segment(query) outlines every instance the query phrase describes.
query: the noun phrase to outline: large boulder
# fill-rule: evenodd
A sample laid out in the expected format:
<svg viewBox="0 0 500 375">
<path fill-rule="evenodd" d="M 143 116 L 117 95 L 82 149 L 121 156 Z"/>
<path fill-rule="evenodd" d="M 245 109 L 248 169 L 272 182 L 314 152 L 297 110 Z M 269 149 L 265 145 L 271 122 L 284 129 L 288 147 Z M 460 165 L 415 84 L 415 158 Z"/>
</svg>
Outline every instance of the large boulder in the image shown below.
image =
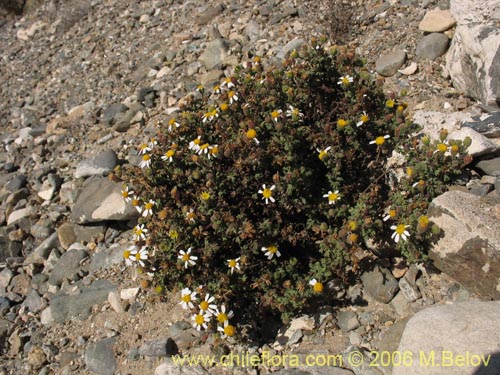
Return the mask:
<svg viewBox="0 0 500 375">
<path fill-rule="evenodd" d="M 138 217 L 138 212 L 133 206 L 124 201 L 121 193 L 122 185 L 105 178 L 89 178 L 78 198 L 72 210 L 71 218 L 73 222 L 81 224 L 92 223 L 107 221 L 126 221 Z"/>
<path fill-rule="evenodd" d="M 425 375 L 429 374 L 438 375 L 470 375 L 489 374 L 494 375 L 500 373 L 500 358 L 498 354 L 500 350 L 500 301 L 485 302 L 477 301 L 431 307 L 417 313 L 407 323 L 396 352 L 401 354 L 401 366 L 393 366 L 393 375 Z"/>
<path fill-rule="evenodd" d="M 494 17 L 498 17 L 492 12 L 496 9 L 500 9 L 500 0 L 450 0 L 450 10 L 458 25 L 448 53 L 446 67 L 456 88 L 468 95 L 486 104 L 499 106 L 500 102 L 500 29 Z"/>
<path fill-rule="evenodd" d="M 490 204 L 479 197 L 462 191 L 454 190 L 446 193 L 434 199 L 429 207 L 429 218 L 442 229 L 443 235 L 430 251 L 430 256 L 437 268 L 449 275 L 469 289 L 487 298 L 500 299 L 500 230 L 500 203 Z"/>
</svg>

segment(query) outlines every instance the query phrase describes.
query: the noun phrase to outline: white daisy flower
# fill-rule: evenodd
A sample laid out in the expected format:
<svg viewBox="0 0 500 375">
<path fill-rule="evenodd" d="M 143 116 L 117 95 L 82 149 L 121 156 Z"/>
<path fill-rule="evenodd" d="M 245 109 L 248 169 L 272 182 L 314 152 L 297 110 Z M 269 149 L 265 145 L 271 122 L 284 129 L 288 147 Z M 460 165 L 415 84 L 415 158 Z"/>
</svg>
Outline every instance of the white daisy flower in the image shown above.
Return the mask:
<svg viewBox="0 0 500 375">
<path fill-rule="evenodd" d="M 152 212 L 153 207 L 156 203 L 154 201 L 150 199 L 149 202 L 145 203 L 143 213 L 142 211 L 142 216 L 145 217 L 152 215 L 153 211 Z"/>
<path fill-rule="evenodd" d="M 273 185 L 269 188 L 266 188 L 266 186 L 264 183 L 261 190 L 258 190 L 258 193 L 263 195 L 263 198 L 261 199 L 264 199 L 266 204 L 270 203 L 268 202 L 270 201 L 274 203 L 275 201 L 275 200 L 272 196 L 272 192 L 275 188 L 275 185 Z"/>
<path fill-rule="evenodd" d="M 135 192 L 132 190 L 127 186 L 126 185 L 122 191 L 121 190 L 122 198 L 127 202 L 131 202 L 132 198 L 131 197 Z"/>
<path fill-rule="evenodd" d="M 130 247 L 130 248 L 123 251 L 122 255 L 124 259 L 127 266 L 132 266 L 133 262 L 137 260 L 134 255 L 133 257 L 132 253 L 137 251 L 137 247 L 135 246 Z"/>
<path fill-rule="evenodd" d="M 232 91 L 232 90 L 228 92 L 228 98 L 231 105 L 234 102 L 238 101 L 239 99 L 237 95 L 234 91 Z"/>
<path fill-rule="evenodd" d="M 135 226 L 133 230 L 133 240 L 137 241 L 141 240 L 145 240 L 146 236 L 147 232 L 148 234 L 148 229 L 146 229 L 144 224 L 139 224 Z"/>
<path fill-rule="evenodd" d="M 331 146 L 326 147 L 326 148 L 321 150 L 317 148 L 318 149 L 316 149 L 319 154 L 318 157 L 322 162 L 325 157 L 326 157 L 328 153 L 331 149 Z"/>
<path fill-rule="evenodd" d="M 205 296 L 204 300 L 200 302 L 200 311 L 210 316 L 215 315 L 217 311 L 217 306 L 213 303 L 215 300 L 215 298 L 207 293 Z"/>
<path fill-rule="evenodd" d="M 353 77 L 349 75 L 345 75 L 340 77 L 338 82 L 337 83 L 338 85 L 342 85 L 346 86 L 353 82 Z"/>
<path fill-rule="evenodd" d="M 336 203 L 336 201 L 340 199 L 340 195 L 338 190 L 337 190 L 334 192 L 330 191 L 326 194 L 323 195 L 324 198 L 327 198 L 330 205 Z"/>
<path fill-rule="evenodd" d="M 223 81 L 220 86 L 223 87 L 227 87 L 229 89 L 235 87 L 234 83 L 232 82 L 232 78 L 230 77 L 226 77 Z"/>
<path fill-rule="evenodd" d="M 231 310 L 228 312 L 226 312 L 226 308 L 224 304 L 222 304 L 220 309 L 217 309 L 215 315 L 217 322 L 221 324 L 225 324 L 227 321 L 233 317 L 234 317 L 234 314 L 232 310 Z"/>
<path fill-rule="evenodd" d="M 272 245 L 267 247 L 262 247 L 261 250 L 262 251 L 266 254 L 263 254 L 268 257 L 268 260 L 271 260 L 275 254 L 277 258 L 278 257 L 282 256 L 276 245 Z"/>
<path fill-rule="evenodd" d="M 240 267 L 239 260 L 240 262 L 240 257 L 239 257 L 235 259 L 231 259 L 227 260 L 228 264 L 228 266 L 230 269 L 232 275 L 235 269 L 241 270 Z"/>
<path fill-rule="evenodd" d="M 196 301 L 196 298 L 197 292 L 193 291 L 186 287 L 181 292 L 181 301 L 180 303 L 184 310 L 185 309 L 192 309 L 194 308 L 194 304 L 192 303 Z"/>
<path fill-rule="evenodd" d="M 294 119 L 298 119 L 304 116 L 304 114 L 300 112 L 298 108 L 293 107 L 292 105 L 289 105 L 289 109 L 286 111 L 286 115 L 287 117 L 291 117 Z"/>
<path fill-rule="evenodd" d="M 210 321 L 210 315 L 206 314 L 204 314 L 201 310 L 199 313 L 192 316 L 193 323 L 193 327 L 197 329 L 199 332 L 202 328 L 207 329 L 208 327 L 207 323 Z"/>
<path fill-rule="evenodd" d="M 278 121 L 281 116 L 283 112 L 281 109 L 278 109 L 271 112 L 271 117 L 274 122 L 278 122 Z"/>
<path fill-rule="evenodd" d="M 135 258 L 135 259 L 143 268 L 145 264 L 144 261 L 148 259 L 148 252 L 145 246 L 144 246 L 139 250 L 135 249 L 131 251 L 130 255 Z"/>
<path fill-rule="evenodd" d="M 144 154 L 142 156 L 140 164 L 139 163 L 140 168 L 149 168 L 151 165 L 151 155 L 149 154 Z"/>
<path fill-rule="evenodd" d="M 144 143 L 139 146 L 139 155 L 143 155 L 151 151 L 152 148 L 151 148 L 150 144 L 146 143 Z"/>
<path fill-rule="evenodd" d="M 384 135 L 386 136 L 379 136 L 374 140 L 369 142 L 369 144 L 377 144 L 375 145 L 380 146 L 384 144 L 386 139 L 388 139 L 391 137 L 388 135 Z"/>
<path fill-rule="evenodd" d="M 170 132 L 176 128 L 180 127 L 180 125 L 176 120 L 175 118 L 171 118 L 168 123 L 168 131 Z"/>
<path fill-rule="evenodd" d="M 360 117 L 360 119 L 357 123 L 356 126 L 359 127 L 369 121 L 369 117 L 364 110 L 363 113 Z"/>
<path fill-rule="evenodd" d="M 198 136 L 197 138 L 190 142 L 188 147 L 189 149 L 195 151 L 196 153 L 199 149 L 201 141 L 201 136 Z"/>
<path fill-rule="evenodd" d="M 236 332 L 236 330 L 234 326 L 228 323 L 230 322 L 226 321 L 225 322 L 223 326 L 218 326 L 216 330 L 222 333 L 221 337 L 223 338 L 232 337 Z"/>
<path fill-rule="evenodd" d="M 160 158 L 164 161 L 167 161 L 172 162 L 173 160 L 173 156 L 175 155 L 175 151 L 174 149 L 170 149 Z"/>
<path fill-rule="evenodd" d="M 193 208 L 190 208 L 188 212 L 186 214 L 186 218 L 189 222 L 194 223 L 196 215 Z"/>
<path fill-rule="evenodd" d="M 392 240 L 393 238 L 396 243 L 398 243 L 401 238 L 406 241 L 410 234 L 410 233 L 405 229 L 409 227 L 409 225 L 399 224 L 400 225 L 395 225 L 391 226 L 391 229 L 395 231 L 394 232 L 391 236 Z"/>
<path fill-rule="evenodd" d="M 178 259 L 184 262 L 184 265 L 187 270 L 188 266 L 193 266 L 197 263 L 194 261 L 198 260 L 198 257 L 196 256 L 191 255 L 192 248 L 191 247 L 186 250 L 188 251 L 180 250 L 179 252 Z"/>
</svg>

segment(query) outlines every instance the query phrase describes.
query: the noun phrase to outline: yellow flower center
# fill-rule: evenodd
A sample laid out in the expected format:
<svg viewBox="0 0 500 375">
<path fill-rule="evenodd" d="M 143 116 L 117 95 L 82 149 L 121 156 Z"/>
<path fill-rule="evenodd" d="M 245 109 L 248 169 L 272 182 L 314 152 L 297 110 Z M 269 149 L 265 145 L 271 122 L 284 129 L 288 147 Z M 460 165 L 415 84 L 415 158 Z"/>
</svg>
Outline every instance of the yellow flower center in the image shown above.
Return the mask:
<svg viewBox="0 0 500 375">
<path fill-rule="evenodd" d="M 142 156 L 142 160 L 145 161 L 149 161 L 150 159 L 150 155 L 146 154 Z"/>
<path fill-rule="evenodd" d="M 396 210 L 393 210 L 393 209 L 389 211 L 389 215 L 391 218 L 395 218 L 396 216 Z"/>
<path fill-rule="evenodd" d="M 408 177 L 412 177 L 413 173 L 414 173 L 414 169 L 412 167 L 408 167 L 406 171 L 406 172 L 408 176 Z"/>
<path fill-rule="evenodd" d="M 201 143 L 201 139 L 200 138 L 196 138 L 193 142 L 195 145 L 199 145 Z"/>
<path fill-rule="evenodd" d="M 190 255 L 186 253 L 183 255 L 182 254 L 182 259 L 185 263 L 186 262 L 190 260 Z"/>
<path fill-rule="evenodd" d="M 397 108 L 398 113 L 399 112 L 403 112 L 404 110 L 404 106 L 403 105 L 399 105 Z"/>
<path fill-rule="evenodd" d="M 175 230 L 170 230 L 169 233 L 168 232 L 170 238 L 175 240 L 176 239 L 178 238 L 178 232 Z"/>
<path fill-rule="evenodd" d="M 225 335 L 230 337 L 234 335 L 235 333 L 235 327 L 229 324 L 224 327 L 224 333 Z"/>
<path fill-rule="evenodd" d="M 174 150 L 168 150 L 165 154 L 166 157 L 169 158 L 174 156 L 175 152 Z"/>
<path fill-rule="evenodd" d="M 218 148 L 219 147 L 215 146 L 211 148 L 210 153 L 214 155 L 218 153 Z"/>
<path fill-rule="evenodd" d="M 324 289 L 324 287 L 322 283 L 320 282 L 316 282 L 313 286 L 313 291 L 316 293 L 322 293 Z"/>
<path fill-rule="evenodd" d="M 227 111 L 229 108 L 228 104 L 226 103 L 222 103 L 220 106 L 221 111 Z"/>
<path fill-rule="evenodd" d="M 298 109 L 296 108 L 295 107 L 292 111 L 292 115 L 295 116 L 299 116 L 300 113 Z"/>
<path fill-rule="evenodd" d="M 183 302 L 187 303 L 191 302 L 191 294 L 187 294 L 183 296 L 181 297 L 183 298 L 181 298 Z"/>
<path fill-rule="evenodd" d="M 249 139 L 253 139 L 255 138 L 257 134 L 255 130 L 256 129 L 249 129 L 246 133 L 246 134 Z"/>
<path fill-rule="evenodd" d="M 228 262 L 230 268 L 235 268 L 237 264 L 236 260 L 232 259 Z"/>
<path fill-rule="evenodd" d="M 130 256 L 130 252 L 129 250 L 125 250 L 124 252 L 123 250 L 123 258 L 128 259 Z"/>
<path fill-rule="evenodd" d="M 454 145 L 452 146 L 451 147 L 451 152 L 454 154 L 458 153 L 459 149 L 458 145 Z"/>
<path fill-rule="evenodd" d="M 135 231 L 135 233 L 138 237 L 139 236 L 143 234 L 143 230 L 141 228 L 137 228 Z"/>
<path fill-rule="evenodd" d="M 360 118 L 360 120 L 364 123 L 368 122 L 369 121 L 369 117 L 365 114 L 363 114 Z"/>
<path fill-rule="evenodd" d="M 214 92 L 216 92 L 220 91 L 220 86 L 219 85 L 215 85 L 214 88 Z"/>
<path fill-rule="evenodd" d="M 210 194 L 207 192 L 202 192 L 201 194 L 201 198 L 202 200 L 206 200 L 210 199 Z"/>
<path fill-rule="evenodd" d="M 357 243 L 358 241 L 358 235 L 354 233 L 351 233 L 349 236 L 350 241 L 353 243 Z"/>
<path fill-rule="evenodd" d="M 206 301 L 202 301 L 200 304 L 200 309 L 204 311 L 208 310 L 209 306 L 209 303 Z"/>
<path fill-rule="evenodd" d="M 334 193 L 330 193 L 328 196 L 329 201 L 334 201 L 338 199 L 338 194 Z"/>
<path fill-rule="evenodd" d="M 264 198 L 268 199 L 269 198 L 272 196 L 272 191 L 270 190 L 271 189 L 265 188 L 262 193 Z"/>
<path fill-rule="evenodd" d="M 399 224 L 396 228 L 395 232 L 399 235 L 401 235 L 405 232 L 406 228 L 407 227 L 403 224 Z"/>
<path fill-rule="evenodd" d="M 228 94 L 228 98 L 234 98 L 235 96 L 235 92 L 233 91 L 229 91 Z"/>
<path fill-rule="evenodd" d="M 143 151 L 148 148 L 148 145 L 146 144 L 141 144 L 140 149 L 142 151 Z"/>
<path fill-rule="evenodd" d="M 151 208 L 155 205 L 154 204 L 153 202 L 149 202 L 145 204 L 145 209 L 148 210 L 153 209 Z"/>
<path fill-rule="evenodd" d="M 195 214 L 194 212 L 190 212 L 187 214 L 187 218 L 190 219 L 194 219 L 195 215 Z"/>
<path fill-rule="evenodd" d="M 327 156 L 327 152 L 325 150 L 321 150 L 323 151 L 320 151 L 318 156 L 320 160 L 322 160 Z"/>
<path fill-rule="evenodd" d="M 137 261 L 141 259 L 141 255 L 138 251 L 135 255 L 135 257 Z"/>
<path fill-rule="evenodd" d="M 232 83 L 232 79 L 230 77 L 226 77 L 228 78 L 225 78 L 225 83 L 227 84 Z"/>
<path fill-rule="evenodd" d="M 342 79 L 342 83 L 345 85 L 349 84 L 350 82 L 348 77 L 346 76 L 345 75 Z"/>
<path fill-rule="evenodd" d="M 210 144 L 206 143 L 200 146 L 200 150 L 203 150 L 208 148 L 210 146 L 208 145 Z"/>
<path fill-rule="evenodd" d="M 205 320 L 203 315 L 200 314 L 196 315 L 195 320 L 195 321 L 197 325 L 201 325 L 204 324 Z"/>
<path fill-rule="evenodd" d="M 223 323 L 228 320 L 228 316 L 224 312 L 220 312 L 217 316 L 217 320 L 219 323 Z"/>
<path fill-rule="evenodd" d="M 437 145 L 437 149 L 442 153 L 446 152 L 448 148 L 448 146 L 442 143 L 440 143 Z"/>
<path fill-rule="evenodd" d="M 132 199 L 131 203 L 132 205 L 133 206 L 138 206 L 140 202 L 138 199 Z"/>
<path fill-rule="evenodd" d="M 275 254 L 278 250 L 277 246 L 276 246 L 272 245 L 274 246 L 269 246 L 268 248 L 268 252 L 273 253 L 271 254 Z"/>
<path fill-rule="evenodd" d="M 385 138 L 382 136 L 378 136 L 380 137 L 377 137 L 375 141 L 376 145 L 380 146 L 381 145 L 385 143 Z"/>
<path fill-rule="evenodd" d="M 171 118 L 169 121 L 169 125 L 173 126 L 174 124 L 175 126 L 175 118 Z"/>
<path fill-rule="evenodd" d="M 123 191 L 122 192 L 122 197 L 124 198 L 128 198 L 129 196 L 129 192 L 125 190 Z"/>
<path fill-rule="evenodd" d="M 280 114 L 277 110 L 274 110 L 271 114 L 272 119 L 274 120 L 278 118 Z"/>
<path fill-rule="evenodd" d="M 339 119 L 337 122 L 337 125 L 341 128 L 345 127 L 347 125 L 347 121 L 343 119 Z"/>
<path fill-rule="evenodd" d="M 395 104 L 394 100 L 390 99 L 386 101 L 386 106 L 389 108 L 393 108 Z"/>
</svg>

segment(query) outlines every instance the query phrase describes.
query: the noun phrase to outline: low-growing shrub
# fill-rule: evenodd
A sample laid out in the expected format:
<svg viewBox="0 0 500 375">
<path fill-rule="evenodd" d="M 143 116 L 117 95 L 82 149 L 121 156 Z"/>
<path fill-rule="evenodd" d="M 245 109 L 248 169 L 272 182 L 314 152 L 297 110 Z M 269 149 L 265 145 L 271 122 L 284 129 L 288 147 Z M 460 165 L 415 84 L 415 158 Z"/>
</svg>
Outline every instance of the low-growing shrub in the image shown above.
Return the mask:
<svg viewBox="0 0 500 375">
<path fill-rule="evenodd" d="M 279 68 L 265 69 L 259 58 L 239 67 L 219 85 L 209 89 L 200 86 L 178 113 L 166 119 L 155 139 L 145 141 L 139 148 L 140 167 L 116 172 L 124 181 L 124 197 L 138 208 L 142 215 L 134 231 L 136 247 L 123 254 L 130 265 L 136 261 L 155 271 L 158 289 L 181 290 L 181 305 L 193 312 L 193 324 L 200 329 L 211 326 L 226 336 L 234 335 L 236 322 L 255 322 L 268 313 L 280 313 L 284 320 L 305 309 L 323 296 L 329 300 L 328 280 L 344 279 L 357 269 L 357 254 L 363 251 L 380 251 L 386 246 L 412 260 L 422 259 L 433 232 L 425 214 L 431 198 L 445 191 L 447 183 L 459 173 L 467 144 L 448 140 L 444 131 L 439 141 L 414 137 L 418 129 L 406 117 L 406 105 L 399 98 L 384 96 L 381 85 L 350 50 L 340 48 L 328 50 L 314 40 L 311 45 L 293 52 Z M 399 175 L 386 166 L 394 151 L 404 154 L 406 160 L 399 167 Z"/>
</svg>

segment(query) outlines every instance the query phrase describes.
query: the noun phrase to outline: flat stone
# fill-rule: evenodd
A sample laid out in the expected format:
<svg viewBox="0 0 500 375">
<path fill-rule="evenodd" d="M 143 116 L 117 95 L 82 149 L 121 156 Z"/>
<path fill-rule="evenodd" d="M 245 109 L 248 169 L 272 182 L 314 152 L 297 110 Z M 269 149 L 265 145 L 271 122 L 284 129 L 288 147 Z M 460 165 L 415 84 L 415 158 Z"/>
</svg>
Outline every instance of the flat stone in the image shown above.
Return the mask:
<svg viewBox="0 0 500 375">
<path fill-rule="evenodd" d="M 419 58 L 424 59 L 434 60 L 443 55 L 447 50 L 450 43 L 450 39 L 444 34 L 440 33 L 432 33 L 425 36 L 418 42 L 416 50 L 416 54 Z"/>
<path fill-rule="evenodd" d="M 408 316 L 413 315 L 408 301 L 404 295 L 401 290 L 394 296 L 394 297 L 390 302 L 390 304 L 393 308 L 396 313 L 400 318 L 403 317 L 403 318 Z"/>
<path fill-rule="evenodd" d="M 109 126 L 113 125 L 120 116 L 120 115 L 128 110 L 127 106 L 121 103 L 114 103 L 105 109 L 101 117 L 101 122 L 106 125 Z"/>
<path fill-rule="evenodd" d="M 66 222 L 61 225 L 57 230 L 57 232 L 58 238 L 62 248 L 66 250 L 74 243 L 76 242 L 76 235 L 74 231 L 74 224 L 72 223 Z"/>
<path fill-rule="evenodd" d="M 406 52 L 399 50 L 395 50 L 387 54 L 380 56 L 376 61 L 376 70 L 380 75 L 388 77 L 393 75 L 397 73 L 398 69 L 403 65 L 406 59 Z"/>
<path fill-rule="evenodd" d="M 456 21 L 449 10 L 441 10 L 440 8 L 436 8 L 427 12 L 422 20 L 419 25 L 419 29 L 425 32 L 443 32 L 451 28 L 456 25 Z"/>
<path fill-rule="evenodd" d="M 500 176 L 500 157 L 495 158 L 486 160 L 482 160 L 478 163 L 476 164 L 476 168 L 480 170 L 482 172 L 487 175 L 498 177 Z"/>
<path fill-rule="evenodd" d="M 196 24 L 200 26 L 205 25 L 219 15 L 224 11 L 224 6 L 221 4 L 216 4 L 218 5 L 210 6 L 204 10 L 198 15 L 197 14 L 196 21 L 195 19 Z"/>
<path fill-rule="evenodd" d="M 59 243 L 58 236 L 57 232 L 54 232 L 37 247 L 35 249 L 32 254 L 29 255 L 26 260 L 26 263 L 31 264 L 29 263 L 43 264 L 44 260 L 46 260 L 52 250 L 58 247 Z"/>
<path fill-rule="evenodd" d="M 480 116 L 476 116 L 472 118 L 472 121 L 463 122 L 462 126 L 469 127 L 488 138 L 500 138 L 500 111 L 489 114 L 484 114 Z"/>
<path fill-rule="evenodd" d="M 136 297 L 140 289 L 140 288 L 136 287 L 138 288 L 130 288 L 124 289 L 120 291 L 120 298 L 124 300 L 130 300 Z"/>
<path fill-rule="evenodd" d="M 276 57 L 280 60 L 281 60 L 285 59 L 288 54 L 295 50 L 298 50 L 301 46 L 305 44 L 307 42 L 303 39 L 299 38 L 295 38 L 286 44 L 279 52 Z"/>
<path fill-rule="evenodd" d="M 113 375 L 117 368 L 117 364 L 113 350 L 113 346 L 116 340 L 115 338 L 109 338 L 97 342 L 89 344 L 86 350 L 85 355 L 85 363 L 88 369 L 97 374 L 102 375 Z"/>
<path fill-rule="evenodd" d="M 59 323 L 63 323 L 70 319 L 78 316 L 82 319 L 86 319 L 90 314 L 91 310 L 94 305 L 102 303 L 106 301 L 108 296 L 111 291 L 116 290 L 116 286 L 106 280 L 97 280 L 87 287 L 82 288 L 79 294 L 71 295 L 62 294 L 54 296 L 50 302 L 50 313 L 46 313 L 46 317 L 47 321 L 54 321 Z"/>
<path fill-rule="evenodd" d="M 87 177 L 94 175 L 103 175 L 108 174 L 114 169 L 117 164 L 118 160 L 116 153 L 112 150 L 107 150 L 94 156 L 79 162 L 74 173 L 75 178 Z"/>
<path fill-rule="evenodd" d="M 348 311 L 342 311 L 337 314 L 337 324 L 342 332 L 345 333 L 352 331 L 360 326 L 360 324 L 358 320 L 357 315 L 355 312 L 347 310 Z"/>
<path fill-rule="evenodd" d="M 84 273 L 85 267 L 81 265 L 81 261 L 88 256 L 88 252 L 83 248 L 73 248 L 75 249 L 70 249 L 62 255 L 54 268 L 50 274 L 48 282 L 53 285 L 60 285 L 64 280 L 75 281 L 81 278 L 82 272 Z"/>
<path fill-rule="evenodd" d="M 485 302 L 476 301 L 431 307 L 417 313 L 407 323 L 398 348 L 399 353 L 411 353 L 413 360 L 404 366 L 394 366 L 392 375 L 426 375 L 430 373 L 429 366 L 423 366 L 421 359 L 424 354 L 424 361 L 434 358 L 430 363 L 434 363 L 431 373 L 437 375 L 455 375 L 496 374 L 500 373 L 500 358 L 494 354 L 500 351 L 500 301 Z M 465 362 L 466 356 L 474 360 Z M 489 361 L 487 367 L 484 361 Z M 458 366 L 459 360 L 463 362 Z M 476 366 L 470 366 L 471 362 Z"/>
<path fill-rule="evenodd" d="M 40 295 L 33 289 L 31 289 L 26 296 L 26 298 L 23 303 L 28 309 L 31 313 L 36 313 L 42 310 L 46 307 L 46 303 L 44 299 L 40 297 Z"/>
<path fill-rule="evenodd" d="M 118 264 L 123 263 L 123 252 L 125 248 L 117 244 L 113 244 L 107 249 L 105 249 L 93 255 L 91 263 L 89 269 L 91 273 L 104 269 L 108 269 Z"/>
<path fill-rule="evenodd" d="M 0 289 L 6 289 L 9 284 L 13 276 L 13 272 L 8 268 L 4 268 L 1 272 L 0 270 Z"/>
<path fill-rule="evenodd" d="M 222 38 L 217 38 L 207 44 L 205 50 L 200 56 L 200 60 L 204 65 L 207 71 L 215 69 L 220 69 L 224 60 L 229 54 L 229 46 L 226 40 Z"/>
<path fill-rule="evenodd" d="M 117 292 L 113 291 L 108 294 L 108 299 L 107 299 L 114 311 L 118 313 L 124 313 L 125 309 L 119 296 Z"/>
<path fill-rule="evenodd" d="M 178 350 L 177 346 L 174 341 L 170 338 L 160 338 L 162 339 L 151 340 L 144 342 L 139 349 L 139 354 L 145 356 L 156 357 L 160 357 L 171 356 L 177 354 Z"/>
<path fill-rule="evenodd" d="M 27 217 L 31 214 L 31 210 L 27 207 L 25 208 L 19 209 L 14 211 L 10 213 L 7 219 L 7 225 L 11 225 L 16 223 Z"/>
<path fill-rule="evenodd" d="M 113 182 L 106 178 L 90 178 L 87 182 L 79 196 L 72 210 L 71 217 L 71 221 L 81 224 L 102 222 L 103 221 L 127 221 L 138 217 L 138 213 L 136 209 L 122 199 L 121 191 L 122 187 L 120 183 Z"/>
<path fill-rule="evenodd" d="M 388 303 L 394 296 L 399 288 L 398 281 L 394 278 L 389 270 L 377 266 L 371 271 L 365 272 L 361 277 L 364 288 L 368 295 L 375 299 L 377 302 Z"/>
<path fill-rule="evenodd" d="M 500 225 L 499 204 L 494 205 L 486 203 L 482 198 L 461 191 L 455 190 L 443 194 L 433 200 L 429 209 L 429 217 L 442 231 L 442 235 L 438 241 L 430 250 L 429 255 L 436 267 L 462 284 L 467 288 L 487 298 L 500 299 L 500 233 L 498 229 Z"/>
</svg>

